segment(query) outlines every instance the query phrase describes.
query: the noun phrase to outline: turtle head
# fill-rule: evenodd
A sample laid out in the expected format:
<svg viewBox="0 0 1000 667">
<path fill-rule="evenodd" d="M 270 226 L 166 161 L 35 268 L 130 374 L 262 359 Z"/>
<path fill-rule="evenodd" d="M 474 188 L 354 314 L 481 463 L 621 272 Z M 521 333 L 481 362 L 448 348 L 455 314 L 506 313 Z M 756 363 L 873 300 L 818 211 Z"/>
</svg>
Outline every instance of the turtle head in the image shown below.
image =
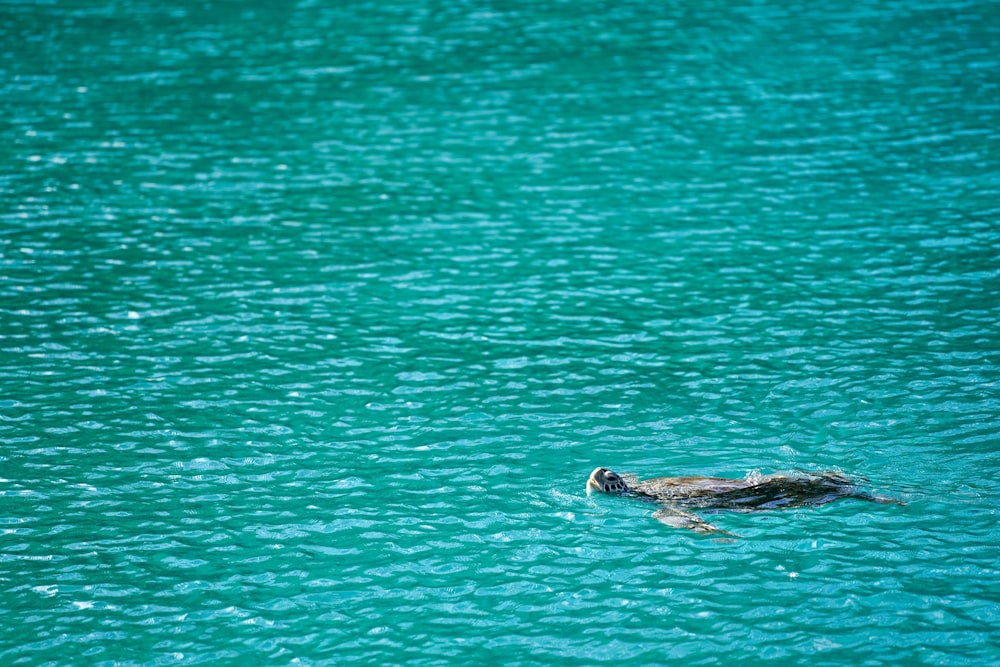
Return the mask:
<svg viewBox="0 0 1000 667">
<path fill-rule="evenodd" d="M 594 491 L 612 494 L 620 494 L 627 493 L 629 489 L 623 478 L 616 473 L 603 467 L 598 467 L 591 473 L 587 483 L 587 491 L 588 495 Z"/>
</svg>

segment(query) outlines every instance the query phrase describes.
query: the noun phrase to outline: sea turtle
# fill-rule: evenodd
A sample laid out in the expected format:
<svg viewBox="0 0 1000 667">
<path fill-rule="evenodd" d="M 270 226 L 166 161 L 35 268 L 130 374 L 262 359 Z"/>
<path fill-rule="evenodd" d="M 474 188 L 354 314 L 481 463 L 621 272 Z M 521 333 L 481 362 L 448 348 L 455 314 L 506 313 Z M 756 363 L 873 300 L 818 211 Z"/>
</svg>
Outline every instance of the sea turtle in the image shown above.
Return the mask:
<svg viewBox="0 0 1000 667">
<path fill-rule="evenodd" d="M 720 510 L 749 511 L 822 505 L 843 498 L 856 498 L 872 502 L 904 504 L 900 501 L 870 494 L 859 489 L 855 482 L 839 472 L 799 473 L 792 475 L 751 475 L 743 479 L 693 476 L 679 477 L 660 477 L 641 481 L 630 476 L 629 480 L 606 468 L 598 467 L 591 473 L 587 483 L 587 495 L 594 491 L 635 498 L 661 506 L 652 516 L 666 525 L 691 529 L 701 533 L 715 533 L 732 534 L 718 528 L 698 517 L 690 510 Z"/>
</svg>

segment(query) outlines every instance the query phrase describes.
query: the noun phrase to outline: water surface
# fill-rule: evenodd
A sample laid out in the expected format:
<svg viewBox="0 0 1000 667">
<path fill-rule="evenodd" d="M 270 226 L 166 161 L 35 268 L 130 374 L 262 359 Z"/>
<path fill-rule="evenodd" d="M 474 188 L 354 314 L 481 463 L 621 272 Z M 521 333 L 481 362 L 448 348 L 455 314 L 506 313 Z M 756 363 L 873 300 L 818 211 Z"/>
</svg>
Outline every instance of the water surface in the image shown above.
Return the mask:
<svg viewBox="0 0 1000 667">
<path fill-rule="evenodd" d="M 88 2 L 0 3 L 0 611 L 0 660 L 5 664 L 562 664 L 566 661 L 719 664 L 771 659 L 809 665 L 981 665 L 999 662 L 1000 299 L 1000 14 L 994 2 L 835 2 L 816 6 L 757 1 L 663 2 L 215 2 L 170 6 L 120 0 L 97 7 Z M 820 508 L 710 518 L 744 539 L 727 543 L 657 524 L 646 505 L 584 495 L 586 475 L 599 464 L 644 476 L 836 469 L 869 480 L 868 488 L 907 501 L 904 507 L 844 501 Z"/>
</svg>

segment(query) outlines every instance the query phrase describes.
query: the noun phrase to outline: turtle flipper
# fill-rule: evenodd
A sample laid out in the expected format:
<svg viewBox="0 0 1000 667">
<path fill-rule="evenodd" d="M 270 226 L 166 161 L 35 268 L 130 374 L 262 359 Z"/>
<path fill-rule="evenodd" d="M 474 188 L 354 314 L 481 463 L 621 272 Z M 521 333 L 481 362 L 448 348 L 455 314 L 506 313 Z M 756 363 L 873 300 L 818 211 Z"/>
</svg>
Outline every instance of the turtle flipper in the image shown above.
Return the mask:
<svg viewBox="0 0 1000 667">
<path fill-rule="evenodd" d="M 741 536 L 719 528 L 705 521 L 693 513 L 687 512 L 675 507 L 664 507 L 653 512 L 653 518 L 668 526 L 692 530 L 701 534 L 721 534 L 734 537 L 741 537 Z"/>
<path fill-rule="evenodd" d="M 893 504 L 905 506 L 907 502 L 892 498 L 864 492 L 853 493 L 851 497 L 870 502 L 881 504 Z"/>
</svg>

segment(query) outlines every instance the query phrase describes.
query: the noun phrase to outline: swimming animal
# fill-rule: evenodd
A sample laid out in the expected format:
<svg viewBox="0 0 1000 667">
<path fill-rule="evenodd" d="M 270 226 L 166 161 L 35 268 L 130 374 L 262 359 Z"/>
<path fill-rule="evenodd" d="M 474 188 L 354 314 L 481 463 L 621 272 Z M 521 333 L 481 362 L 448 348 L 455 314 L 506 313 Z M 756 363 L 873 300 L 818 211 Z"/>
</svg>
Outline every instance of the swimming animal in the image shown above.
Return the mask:
<svg viewBox="0 0 1000 667">
<path fill-rule="evenodd" d="M 641 481 L 631 476 L 628 480 L 608 468 L 598 467 L 591 473 L 587 482 L 587 495 L 594 491 L 633 498 L 660 505 L 652 516 L 666 525 L 686 528 L 702 533 L 718 533 L 733 535 L 701 519 L 692 510 L 718 510 L 749 511 L 814 506 L 818 506 L 844 498 L 855 498 L 872 502 L 904 504 L 900 501 L 873 495 L 859 489 L 856 483 L 841 473 L 833 471 L 787 475 L 748 476 L 744 479 L 693 476 L 679 477 L 660 477 Z"/>
</svg>

